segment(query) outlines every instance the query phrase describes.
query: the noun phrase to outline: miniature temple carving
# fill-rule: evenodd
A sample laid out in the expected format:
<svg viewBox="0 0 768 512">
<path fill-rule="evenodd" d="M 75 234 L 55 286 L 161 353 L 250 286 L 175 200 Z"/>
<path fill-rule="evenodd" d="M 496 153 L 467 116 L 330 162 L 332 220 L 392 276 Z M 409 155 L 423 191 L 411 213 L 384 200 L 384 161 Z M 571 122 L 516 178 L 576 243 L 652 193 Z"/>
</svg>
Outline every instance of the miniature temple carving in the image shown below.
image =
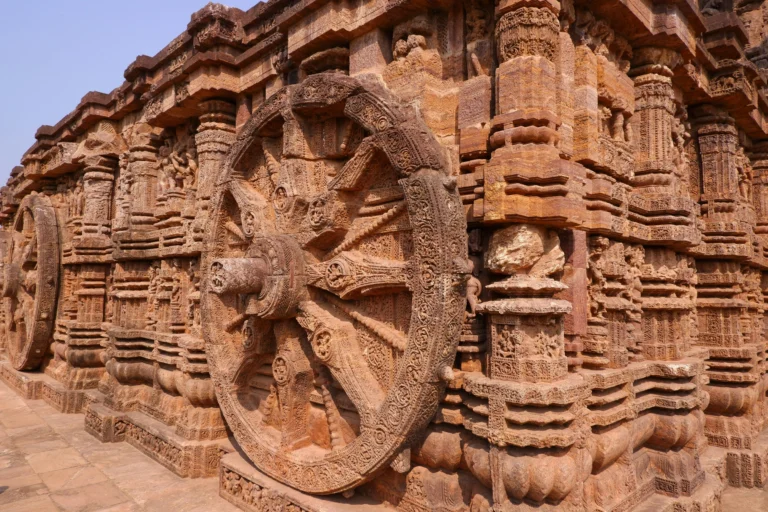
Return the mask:
<svg viewBox="0 0 768 512">
<path fill-rule="evenodd" d="M 272 0 L 243 11 L 212 3 L 194 14 L 185 32 L 154 56 L 140 56 L 125 71 L 125 82 L 109 94 L 89 93 L 61 123 L 42 128 L 0 192 L 1 378 L 30 398 L 43 398 L 63 412 L 85 414 L 84 428 L 103 442 L 128 442 L 183 477 L 219 477 L 221 495 L 244 510 L 332 510 L 492 512 L 536 511 L 717 510 L 724 487 L 762 487 L 768 482 L 766 320 L 768 285 L 768 2 L 649 2 L 524 0 L 339 5 Z"/>
</svg>

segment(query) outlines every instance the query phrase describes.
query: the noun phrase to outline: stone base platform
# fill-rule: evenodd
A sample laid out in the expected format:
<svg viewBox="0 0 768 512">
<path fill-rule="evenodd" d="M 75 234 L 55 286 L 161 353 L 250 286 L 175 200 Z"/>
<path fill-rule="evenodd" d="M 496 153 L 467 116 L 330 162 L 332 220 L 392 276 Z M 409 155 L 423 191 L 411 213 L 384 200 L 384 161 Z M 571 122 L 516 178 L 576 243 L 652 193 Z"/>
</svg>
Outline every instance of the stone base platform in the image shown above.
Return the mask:
<svg viewBox="0 0 768 512">
<path fill-rule="evenodd" d="M 234 450 L 228 438 L 212 441 L 195 441 L 185 439 L 177 434 L 173 428 L 141 412 L 117 412 L 103 405 L 103 395 L 97 391 L 88 391 L 86 398 L 87 404 L 84 409 L 85 417 L 85 430 L 103 442 L 127 442 L 181 477 L 194 478 L 210 477 L 218 474 L 220 457 Z"/>
<path fill-rule="evenodd" d="M 284 510 L 308 512 L 393 512 L 398 509 L 385 504 L 377 503 L 363 495 L 357 494 L 348 499 L 339 495 L 329 496 L 310 496 L 289 487 L 265 475 L 256 468 L 238 452 L 226 454 L 221 460 L 219 478 L 219 495 L 231 503 L 248 512 L 267 512 L 275 510 Z M 641 496 L 631 497 L 610 511 L 613 512 L 719 512 L 722 493 L 725 489 L 725 483 L 718 472 L 722 466 L 722 460 L 717 467 L 707 467 L 703 481 L 692 495 L 676 497 L 655 493 L 652 487 Z M 518 510 L 513 505 L 509 510 Z M 717 462 L 713 458 L 709 462 Z"/>
<path fill-rule="evenodd" d="M 257 469 L 239 453 L 235 452 L 222 456 L 220 468 L 219 495 L 231 503 L 244 510 L 251 512 L 268 512 L 277 510 L 311 512 L 395 512 L 394 508 L 377 503 L 364 496 L 356 495 L 348 499 L 338 495 L 330 496 L 310 496 L 284 485 L 265 475 Z"/>
<path fill-rule="evenodd" d="M 16 370 L 6 361 L 0 361 L 0 379 L 25 399 L 34 400 L 42 399 L 60 412 L 69 414 L 82 412 L 85 402 L 85 390 L 70 390 L 52 378 L 42 373 L 36 372 L 20 372 Z"/>
</svg>

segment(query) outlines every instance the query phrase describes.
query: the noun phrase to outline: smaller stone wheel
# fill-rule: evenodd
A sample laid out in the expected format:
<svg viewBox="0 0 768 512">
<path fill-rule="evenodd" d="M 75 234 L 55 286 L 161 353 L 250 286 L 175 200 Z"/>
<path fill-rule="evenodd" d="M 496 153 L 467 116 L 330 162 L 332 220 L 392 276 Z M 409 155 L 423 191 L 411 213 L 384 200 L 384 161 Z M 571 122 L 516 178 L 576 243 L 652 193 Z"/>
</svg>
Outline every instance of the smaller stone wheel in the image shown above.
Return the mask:
<svg viewBox="0 0 768 512">
<path fill-rule="evenodd" d="M 7 302 L 6 316 L 7 350 L 11 364 L 18 370 L 33 370 L 39 367 L 46 355 L 53 331 L 58 284 L 59 264 L 59 249 L 58 230 L 55 211 L 48 197 L 34 193 L 24 198 L 19 208 L 11 234 L 11 241 L 5 263 L 3 294 Z"/>
</svg>

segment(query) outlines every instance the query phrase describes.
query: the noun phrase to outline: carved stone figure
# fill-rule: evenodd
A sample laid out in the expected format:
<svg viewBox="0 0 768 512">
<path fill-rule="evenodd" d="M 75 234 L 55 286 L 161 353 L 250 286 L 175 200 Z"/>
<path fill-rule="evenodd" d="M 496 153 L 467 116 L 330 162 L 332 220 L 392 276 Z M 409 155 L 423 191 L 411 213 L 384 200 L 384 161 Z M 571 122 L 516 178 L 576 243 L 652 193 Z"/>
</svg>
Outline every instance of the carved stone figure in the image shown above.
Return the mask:
<svg viewBox="0 0 768 512">
<path fill-rule="evenodd" d="M 469 260 L 469 278 L 466 286 L 467 294 L 466 296 L 469 309 L 468 317 L 472 318 L 476 317 L 477 305 L 480 301 L 480 295 L 482 291 L 482 285 L 479 279 L 475 275 L 475 261 L 470 258 Z"/>
<path fill-rule="evenodd" d="M 511 275 L 525 274 L 532 277 L 543 278 L 562 271 L 564 263 L 564 255 L 560 247 L 559 239 L 556 233 L 537 226 L 523 224 L 511 226 L 495 232 L 492 236 L 486 256 L 485 267 L 493 272 Z"/>
<path fill-rule="evenodd" d="M 751 165 L 744 153 L 744 149 L 740 147 L 736 157 L 736 162 L 738 177 L 738 183 L 739 193 L 742 199 L 749 203 L 752 203 L 752 198 L 753 174 Z"/>
</svg>

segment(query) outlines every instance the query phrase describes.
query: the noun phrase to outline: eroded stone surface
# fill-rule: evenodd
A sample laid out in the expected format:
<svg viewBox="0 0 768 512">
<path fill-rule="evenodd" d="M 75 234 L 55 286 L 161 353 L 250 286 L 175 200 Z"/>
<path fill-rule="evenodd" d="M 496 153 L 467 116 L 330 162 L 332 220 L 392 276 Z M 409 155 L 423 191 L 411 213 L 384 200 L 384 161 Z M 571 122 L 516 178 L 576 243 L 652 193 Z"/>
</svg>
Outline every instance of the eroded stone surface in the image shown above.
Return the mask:
<svg viewBox="0 0 768 512">
<path fill-rule="evenodd" d="M 449 2 L 366 2 L 341 9 L 334 3 L 271 0 L 245 12 L 212 3 L 193 15 L 187 30 L 154 57 L 139 57 L 126 71 L 124 84 L 109 94 L 89 93 L 75 111 L 56 125 L 43 127 L 2 191 L 0 247 L 5 293 L 0 324 L 11 362 L 0 364 L 0 377 L 28 398 L 42 398 L 62 412 L 85 412 L 85 429 L 102 441 L 131 444 L 180 476 L 203 477 L 218 474 L 226 499 L 253 510 L 326 508 L 355 494 L 368 506 L 409 511 L 614 510 L 718 510 L 724 486 L 762 487 L 767 479 L 765 295 L 768 291 L 768 129 L 765 92 L 768 4 L 762 1 L 645 3 L 530 0 Z M 217 472 L 230 435 L 245 461 Z M 32 427 L 36 416 L 21 414 L 0 421 L 13 429 Z M 53 468 L 47 482 L 65 491 L 63 466 Z M 68 449 L 39 431 L 49 451 Z M 77 506 L 71 494 L 53 506 Z"/>
</svg>

